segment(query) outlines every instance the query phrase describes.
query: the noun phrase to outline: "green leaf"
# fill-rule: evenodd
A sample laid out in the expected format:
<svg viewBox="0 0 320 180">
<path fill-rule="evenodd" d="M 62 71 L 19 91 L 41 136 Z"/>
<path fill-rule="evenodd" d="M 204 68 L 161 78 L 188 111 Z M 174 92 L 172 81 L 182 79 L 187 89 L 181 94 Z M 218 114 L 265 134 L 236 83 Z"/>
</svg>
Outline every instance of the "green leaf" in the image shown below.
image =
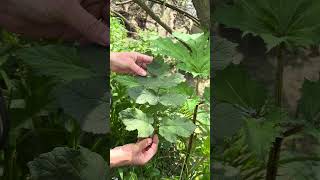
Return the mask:
<svg viewBox="0 0 320 180">
<path fill-rule="evenodd" d="M 249 118 L 245 120 L 244 132 L 245 132 L 245 142 L 247 143 L 250 150 L 255 153 L 256 156 L 262 160 L 265 160 L 266 157 L 270 148 L 276 137 L 279 137 L 280 135 L 281 130 L 274 120 L 269 119 L 269 120 L 256 119 L 252 118 Z"/>
<path fill-rule="evenodd" d="M 286 39 L 288 38 L 284 37 L 279 38 L 274 36 L 273 36 L 269 34 L 262 34 L 260 35 L 262 39 L 263 39 L 266 44 L 267 48 L 267 52 L 268 52 L 272 49 L 280 45 L 281 43 L 286 42 Z"/>
<path fill-rule="evenodd" d="M 301 45 L 303 46 L 318 43 L 320 39 L 319 37 L 320 31 L 320 24 L 318 20 L 320 13 L 320 2 L 317 0 L 294 0 L 296 1 L 288 0 L 240 0 L 242 1 L 237 1 L 232 5 L 221 5 L 216 8 L 214 17 L 217 21 L 230 27 L 237 28 L 245 32 L 249 32 L 255 34 L 260 35 L 264 40 L 267 45 L 268 49 L 278 46 L 282 42 L 288 43 L 292 45 Z"/>
<path fill-rule="evenodd" d="M 218 70 L 222 70 L 226 68 L 234 59 L 234 57 L 236 53 L 236 47 L 237 45 L 225 39 L 221 38 L 217 36 L 214 36 L 212 41 L 213 43 L 212 44 L 211 53 L 213 57 L 212 56 L 213 63 L 212 61 L 213 66 L 211 67 L 211 71 L 214 72 Z"/>
<path fill-rule="evenodd" d="M 57 99 L 59 106 L 63 108 L 64 112 L 72 117 L 77 120 L 80 125 L 82 130 L 93 133 L 98 134 L 104 134 L 109 132 L 108 116 L 109 102 L 107 90 L 105 78 L 100 78 L 96 78 L 88 79 L 73 81 L 70 83 L 64 85 L 58 86 L 54 92 Z"/>
<path fill-rule="evenodd" d="M 161 119 L 159 131 L 159 134 L 165 138 L 168 141 L 172 143 L 175 143 L 178 137 L 188 137 L 192 134 L 196 127 L 191 121 L 186 119 L 179 116 L 175 116 L 168 118 L 168 117 Z"/>
<path fill-rule="evenodd" d="M 174 106 L 174 107 L 182 105 L 186 100 L 187 98 L 187 96 L 180 94 L 175 94 L 171 93 L 173 94 L 166 94 L 160 97 L 159 102 L 165 106 Z"/>
<path fill-rule="evenodd" d="M 107 180 L 107 171 L 108 165 L 100 155 L 87 149 L 82 147 L 78 150 L 68 148 L 64 147 L 57 147 L 50 152 L 42 154 L 36 158 L 32 161 L 28 163 L 31 175 L 31 179 L 36 180 L 58 180 L 62 179 L 75 180 Z"/>
<path fill-rule="evenodd" d="M 185 79 L 183 75 L 179 73 L 174 73 L 176 74 L 165 74 L 161 76 L 153 77 L 137 77 L 137 79 L 140 85 L 144 86 L 146 88 L 154 89 L 156 90 L 160 88 L 169 88 L 174 87 L 181 83 L 185 81 Z"/>
<path fill-rule="evenodd" d="M 205 87 L 203 96 L 205 100 L 209 105 L 210 103 L 210 97 L 211 99 L 210 92 L 210 87 Z"/>
<path fill-rule="evenodd" d="M 140 110 L 135 108 L 129 108 L 120 112 L 120 118 L 125 125 L 126 126 L 126 130 L 131 131 L 138 130 L 138 137 L 147 137 L 151 136 L 154 130 L 153 126 L 152 125 L 154 121 L 153 118 L 149 117 L 144 113 Z"/>
<path fill-rule="evenodd" d="M 122 85 L 127 87 L 130 88 L 139 86 L 139 84 L 136 78 L 132 76 L 122 75 L 116 75 L 116 77 L 114 79 Z"/>
<path fill-rule="evenodd" d="M 95 76 L 88 77 L 83 79 L 73 79 L 72 81 L 60 85 L 55 88 L 54 94 L 56 97 L 58 105 L 63 108 L 64 112 L 72 117 L 78 121 L 80 125 L 82 130 L 93 133 L 98 134 L 104 134 L 110 131 L 108 121 L 109 117 L 107 112 L 109 111 L 110 98 L 110 94 L 108 92 L 108 87 L 107 82 L 108 82 L 105 57 L 107 56 L 106 49 L 95 46 L 88 46 L 84 47 L 79 47 L 79 55 L 81 55 L 81 59 L 79 59 L 79 63 L 83 64 L 95 70 Z"/>
<path fill-rule="evenodd" d="M 84 65 L 80 63 L 80 57 L 77 52 L 76 48 L 66 46 L 58 45 L 49 45 L 45 46 L 38 46 L 27 48 L 21 49 L 16 52 L 17 56 L 30 66 L 31 66 L 34 71 L 42 75 L 51 76 L 56 78 L 60 80 L 63 80 L 68 82 L 74 79 L 84 79 L 96 75 L 93 70 Z"/>
<path fill-rule="evenodd" d="M 304 82 L 302 89 L 302 96 L 299 101 L 298 109 L 299 113 L 301 113 L 306 120 L 310 122 L 316 122 L 316 123 L 320 121 L 320 100 L 319 102 L 320 96 L 320 80 L 316 81 L 310 81 L 306 79 Z"/>
<path fill-rule="evenodd" d="M 224 70 L 217 72 L 214 82 L 215 87 L 213 96 L 217 101 L 222 102 L 226 102 L 237 105 L 244 107 L 242 108 L 250 109 L 259 110 L 265 103 L 267 96 L 266 89 L 255 81 L 251 79 L 247 73 L 238 66 L 230 66 Z"/>
<path fill-rule="evenodd" d="M 150 64 L 149 64 L 147 68 L 148 72 L 152 73 L 153 75 L 160 76 L 160 75 L 168 73 L 170 69 L 168 64 L 167 64 L 161 59 L 156 59 Z"/>
<path fill-rule="evenodd" d="M 158 104 L 159 100 L 159 97 L 155 95 L 155 94 L 150 91 L 146 90 L 142 90 L 142 91 L 136 99 L 136 103 L 141 104 L 149 103 L 150 105 L 154 105 Z"/>
<path fill-rule="evenodd" d="M 213 109 L 214 118 L 213 125 L 213 129 L 214 134 L 213 135 L 219 139 L 229 138 L 230 137 L 234 135 L 243 127 L 244 123 L 244 117 L 241 112 L 241 111 L 236 108 L 232 105 L 227 103 L 220 103 L 216 105 L 215 105 Z"/>
<path fill-rule="evenodd" d="M 203 33 L 199 34 L 194 34 L 190 35 L 188 34 L 174 33 L 174 36 L 178 37 L 186 43 L 192 49 L 191 53 L 179 40 L 177 42 L 170 38 L 160 38 L 156 39 L 153 43 L 159 53 L 163 54 L 175 59 L 177 62 L 177 67 L 182 70 L 190 73 L 194 76 L 200 76 L 205 78 L 209 77 L 210 73 L 210 43 L 208 34 Z"/>
</svg>

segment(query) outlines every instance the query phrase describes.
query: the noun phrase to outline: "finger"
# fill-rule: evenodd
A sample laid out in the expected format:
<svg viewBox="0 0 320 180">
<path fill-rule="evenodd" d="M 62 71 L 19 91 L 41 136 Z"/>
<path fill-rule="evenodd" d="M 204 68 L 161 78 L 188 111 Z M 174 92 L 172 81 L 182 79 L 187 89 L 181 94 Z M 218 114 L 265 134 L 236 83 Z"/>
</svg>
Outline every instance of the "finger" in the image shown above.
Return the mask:
<svg viewBox="0 0 320 180">
<path fill-rule="evenodd" d="M 108 36 L 109 28 L 104 23 L 98 20 L 95 16 L 91 14 L 87 11 L 78 3 L 74 3 L 71 7 L 70 5 L 70 10 L 66 12 L 65 11 L 64 19 L 66 24 L 71 26 L 76 29 L 81 33 L 87 38 L 92 41 L 107 47 L 109 40 L 108 41 Z"/>
<path fill-rule="evenodd" d="M 135 63 L 144 69 L 147 69 L 147 64 L 145 63 L 139 62 Z"/>
<path fill-rule="evenodd" d="M 104 0 L 85 0 L 81 2 L 81 6 L 85 8 L 88 12 L 96 17 L 96 19 L 99 19 L 103 17 L 102 14 L 103 16 L 103 9 L 104 11 L 103 6 L 104 8 L 105 4 Z"/>
<path fill-rule="evenodd" d="M 147 72 L 142 68 L 135 63 L 132 63 L 129 68 L 136 74 L 140 75 L 141 76 L 146 76 L 147 74 Z"/>
<path fill-rule="evenodd" d="M 150 150 L 151 148 L 151 150 L 156 152 L 158 147 L 159 141 L 158 135 L 156 133 L 153 137 L 153 141 Z"/>
<path fill-rule="evenodd" d="M 158 148 L 159 140 L 157 135 L 154 135 L 153 137 L 153 141 L 150 147 L 145 153 L 146 159 L 149 160 L 156 154 Z"/>
<path fill-rule="evenodd" d="M 149 145 L 150 147 L 151 142 L 152 144 L 152 139 L 151 138 L 147 138 L 145 139 L 144 139 L 139 142 L 138 143 L 139 149 L 142 150 L 146 149 Z"/>
<path fill-rule="evenodd" d="M 153 57 L 139 53 L 136 53 L 136 60 L 137 62 L 146 63 L 148 64 L 152 62 L 153 61 Z"/>
</svg>

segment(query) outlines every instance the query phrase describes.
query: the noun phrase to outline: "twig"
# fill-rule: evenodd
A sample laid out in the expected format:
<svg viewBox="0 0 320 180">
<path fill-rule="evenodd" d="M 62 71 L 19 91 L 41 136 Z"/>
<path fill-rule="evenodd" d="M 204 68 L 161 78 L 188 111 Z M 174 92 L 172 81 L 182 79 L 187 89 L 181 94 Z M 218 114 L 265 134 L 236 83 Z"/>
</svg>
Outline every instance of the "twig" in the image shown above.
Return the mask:
<svg viewBox="0 0 320 180">
<path fill-rule="evenodd" d="M 137 32 L 137 27 L 136 27 L 127 20 L 124 16 L 117 12 L 111 9 L 110 8 L 111 13 L 115 14 L 117 16 L 122 19 L 125 23 L 126 24 L 132 29 L 132 32 Z"/>
<path fill-rule="evenodd" d="M 121 2 L 117 2 L 114 4 L 118 5 L 122 5 L 127 4 L 131 2 L 133 2 L 133 0 L 129 0 Z"/>
<path fill-rule="evenodd" d="M 198 18 L 195 17 L 187 12 L 180 8 L 165 2 L 161 0 L 147 0 L 158 4 L 165 5 L 167 7 L 180 13 L 187 17 L 197 24 L 199 26 L 200 26 L 200 22 Z"/>
<path fill-rule="evenodd" d="M 152 11 L 147 5 L 140 0 L 133 0 L 134 2 L 140 6 L 143 10 L 147 12 L 147 14 L 151 16 L 152 20 L 153 19 L 159 24 L 168 32 L 171 34 L 173 33 L 173 30 L 167 25 L 163 22 L 161 20 L 157 15 L 153 12 Z"/>
<path fill-rule="evenodd" d="M 137 4 L 154 20 L 164 28 L 168 33 L 172 34 L 173 32 L 173 30 L 167 25 L 163 22 L 161 20 L 145 3 L 140 0 L 132 0 Z M 180 39 L 176 37 L 175 37 L 178 41 L 182 43 L 191 53 L 192 51 L 192 50 L 189 46 L 189 45 L 185 43 L 185 42 Z"/>
</svg>

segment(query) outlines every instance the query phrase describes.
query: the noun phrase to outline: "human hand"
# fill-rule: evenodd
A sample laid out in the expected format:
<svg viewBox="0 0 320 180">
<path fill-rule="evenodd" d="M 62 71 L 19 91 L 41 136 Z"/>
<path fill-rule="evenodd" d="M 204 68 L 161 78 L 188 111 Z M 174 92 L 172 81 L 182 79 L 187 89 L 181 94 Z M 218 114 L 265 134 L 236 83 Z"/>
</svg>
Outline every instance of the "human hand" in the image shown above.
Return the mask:
<svg viewBox="0 0 320 180">
<path fill-rule="evenodd" d="M 105 24 L 107 19 L 109 5 L 110 1 L 106 0 L 54 0 L 56 1 L 48 0 L 5 0 L 0 2 L 0 27 L 4 28 L 8 31 L 31 37 L 40 38 L 60 38 L 68 40 L 91 41 L 107 47 L 108 41 L 108 35 L 109 27 Z M 103 19 L 104 23 L 98 20 Z"/>
<path fill-rule="evenodd" d="M 114 52 L 110 54 L 110 65 L 111 71 L 121 73 L 136 74 L 142 76 L 146 76 L 147 74 L 146 70 L 145 69 L 147 68 L 147 64 L 150 64 L 153 60 L 153 58 L 149 56 L 135 52 Z"/>
<path fill-rule="evenodd" d="M 115 167 L 131 165 L 143 165 L 145 164 L 156 154 L 158 147 L 159 140 L 157 135 L 154 135 L 153 138 L 147 138 L 140 141 L 134 144 L 129 144 L 114 148 L 114 149 L 110 150 L 110 165 L 111 167 Z"/>
</svg>

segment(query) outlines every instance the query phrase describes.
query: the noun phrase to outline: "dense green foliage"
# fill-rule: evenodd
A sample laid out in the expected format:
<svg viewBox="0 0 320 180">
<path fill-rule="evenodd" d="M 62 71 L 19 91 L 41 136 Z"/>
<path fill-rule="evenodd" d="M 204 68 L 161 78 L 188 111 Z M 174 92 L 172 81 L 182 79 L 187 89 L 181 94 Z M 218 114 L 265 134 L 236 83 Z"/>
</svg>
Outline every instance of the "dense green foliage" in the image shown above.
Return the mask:
<svg viewBox="0 0 320 180">
<path fill-rule="evenodd" d="M 122 179 L 177 179 L 181 178 L 188 179 L 209 179 L 209 157 L 210 151 L 209 124 L 209 92 L 207 88 L 204 94 L 197 94 L 196 86 L 192 85 L 189 81 L 200 79 L 206 80 L 209 76 L 210 64 L 210 56 L 208 35 L 203 33 L 191 35 L 186 34 L 176 33 L 172 36 L 164 37 L 158 37 L 153 33 L 148 31 L 140 32 L 138 37 L 130 37 L 123 35 L 121 31 L 117 27 L 122 26 L 120 20 L 111 17 L 111 39 L 115 40 L 112 46 L 112 51 L 136 51 L 154 56 L 154 62 L 148 66 L 148 73 L 147 77 L 141 77 L 113 74 L 111 79 L 112 85 L 112 108 L 111 113 L 112 133 L 115 138 L 114 146 L 131 143 L 137 140 L 137 137 L 148 137 L 156 133 L 160 135 L 160 141 L 158 153 L 153 160 L 143 167 L 121 168 L 113 169 L 113 175 Z M 193 51 L 189 52 L 187 48 L 180 42 L 173 38 L 177 36 L 190 46 Z M 190 134 L 193 142 L 191 148 L 188 152 L 188 144 Z M 197 117 L 193 123 L 194 111 L 197 106 Z"/>
<path fill-rule="evenodd" d="M 85 179 L 96 180 L 107 179 L 107 142 L 108 138 L 106 134 L 109 130 L 106 116 L 108 108 L 106 78 L 106 63 L 105 58 L 107 54 L 105 48 L 94 46 L 83 46 L 58 42 L 28 40 L 1 30 L 0 52 L 1 66 L 1 90 L 5 98 L 10 122 L 10 134 L 4 150 L 0 152 L 1 179 L 7 180 L 22 179 L 59 179 L 63 178 L 74 179 Z"/>
<path fill-rule="evenodd" d="M 213 177 L 229 179 L 293 179 L 302 180 L 319 178 L 319 128 L 318 123 L 320 111 L 319 106 L 319 84 L 320 80 L 316 81 L 305 79 L 301 92 L 301 96 L 295 114 L 290 113 L 283 103 L 283 70 L 288 56 L 292 55 L 290 50 L 297 50 L 301 47 L 305 47 L 319 43 L 319 25 L 318 18 L 320 6 L 319 1 L 313 0 L 299 0 L 295 1 L 285 0 L 240 0 L 227 3 L 221 3 L 215 8 L 214 21 L 229 27 L 239 29 L 243 32 L 243 36 L 251 33 L 263 39 L 266 45 L 267 53 L 276 54 L 277 65 L 274 86 L 274 92 L 268 91 L 266 86 L 249 76 L 249 69 L 245 69 L 242 64 L 238 65 L 231 64 L 227 67 L 216 70 L 214 80 L 215 86 L 214 97 L 217 103 L 214 109 L 217 115 L 213 124 L 216 137 L 212 148 L 217 152 L 212 158 L 213 170 L 217 172 Z M 233 50 L 229 48 L 226 54 L 231 54 Z M 213 54 L 219 54 L 217 47 Z"/>
</svg>

